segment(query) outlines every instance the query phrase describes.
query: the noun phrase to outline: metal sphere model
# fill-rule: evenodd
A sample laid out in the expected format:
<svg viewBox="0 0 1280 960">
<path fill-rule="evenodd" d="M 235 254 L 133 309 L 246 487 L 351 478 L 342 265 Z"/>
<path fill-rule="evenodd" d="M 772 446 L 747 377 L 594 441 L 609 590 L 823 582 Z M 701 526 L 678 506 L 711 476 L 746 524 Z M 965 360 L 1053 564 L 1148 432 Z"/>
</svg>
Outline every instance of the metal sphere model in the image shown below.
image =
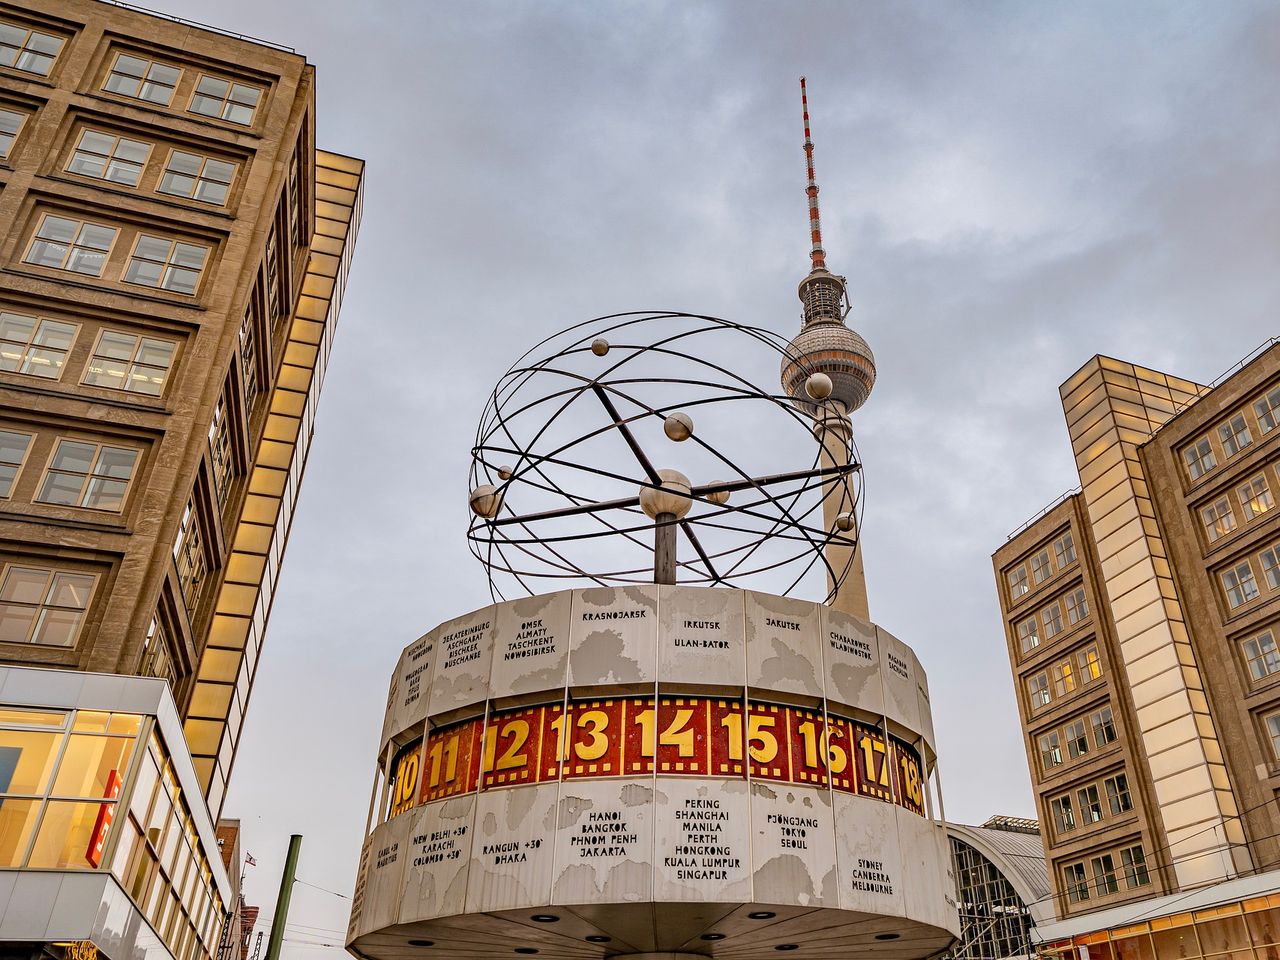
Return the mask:
<svg viewBox="0 0 1280 960">
<path fill-rule="evenodd" d="M 502 960 L 539 953 L 550 960 L 766 960 L 783 952 L 798 960 L 923 960 L 948 950 L 959 932 L 927 677 L 911 647 L 869 620 L 858 548 L 860 475 L 849 414 L 864 402 L 875 376 L 869 349 L 842 321 L 843 282 L 821 268 L 806 97 L 806 133 L 816 265 L 805 285 L 806 327 L 792 343 L 768 331 L 706 316 L 678 313 L 623 314 L 581 323 L 535 346 L 501 378 L 482 415 L 471 455 L 468 543 L 488 575 L 493 604 L 443 622 L 403 649 L 391 680 L 346 946 L 359 960 Z M 782 363 L 782 390 L 755 385 Z M 825 572 L 825 604 L 784 595 L 795 589 L 820 595 Z"/>
</svg>

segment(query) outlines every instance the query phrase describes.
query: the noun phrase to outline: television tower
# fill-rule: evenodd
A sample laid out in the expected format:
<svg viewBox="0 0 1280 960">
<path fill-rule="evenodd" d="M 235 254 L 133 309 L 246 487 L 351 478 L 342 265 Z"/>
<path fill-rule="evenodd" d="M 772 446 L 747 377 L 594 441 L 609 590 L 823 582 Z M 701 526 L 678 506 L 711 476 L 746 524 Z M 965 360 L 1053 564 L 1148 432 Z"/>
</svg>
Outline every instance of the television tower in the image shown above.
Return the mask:
<svg viewBox="0 0 1280 960">
<path fill-rule="evenodd" d="M 802 329 L 789 345 L 781 370 L 782 387 L 793 398 L 805 406 L 814 418 L 814 434 L 822 446 L 822 467 L 847 466 L 852 452 L 852 431 L 849 416 L 866 402 L 875 381 L 875 359 L 866 341 L 844 323 L 849 310 L 844 278 L 827 270 L 822 240 L 805 77 L 800 77 L 811 245 L 811 270 L 799 285 L 798 293 L 803 306 Z M 860 538 L 848 473 L 842 473 L 824 485 L 824 522 L 830 537 L 825 552 L 828 566 L 837 573 L 848 570 L 830 605 L 865 620 L 870 620 L 861 549 L 855 546 Z M 829 573 L 829 589 L 836 589 L 834 580 Z"/>
</svg>

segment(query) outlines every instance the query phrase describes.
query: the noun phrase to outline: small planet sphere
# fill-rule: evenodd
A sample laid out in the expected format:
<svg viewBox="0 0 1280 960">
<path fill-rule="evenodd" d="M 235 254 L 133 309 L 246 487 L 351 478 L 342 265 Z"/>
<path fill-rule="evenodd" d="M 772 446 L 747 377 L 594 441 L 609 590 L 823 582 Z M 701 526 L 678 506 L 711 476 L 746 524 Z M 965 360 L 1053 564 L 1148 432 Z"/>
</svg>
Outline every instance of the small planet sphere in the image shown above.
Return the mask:
<svg viewBox="0 0 1280 960">
<path fill-rule="evenodd" d="M 693 435 L 693 421 L 688 415 L 681 412 L 677 412 L 667 416 L 664 421 L 664 432 L 669 439 L 676 442 L 681 442 Z"/>
</svg>

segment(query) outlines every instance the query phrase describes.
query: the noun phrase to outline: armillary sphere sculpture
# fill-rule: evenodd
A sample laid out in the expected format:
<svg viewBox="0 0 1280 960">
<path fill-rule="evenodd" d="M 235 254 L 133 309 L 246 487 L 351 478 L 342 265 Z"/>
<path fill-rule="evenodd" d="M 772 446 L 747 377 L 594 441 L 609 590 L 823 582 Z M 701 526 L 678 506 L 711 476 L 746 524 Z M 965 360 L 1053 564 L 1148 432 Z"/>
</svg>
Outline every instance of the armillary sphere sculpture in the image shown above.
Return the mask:
<svg viewBox="0 0 1280 960">
<path fill-rule="evenodd" d="M 818 566 L 826 571 L 829 601 L 854 564 L 860 504 L 859 462 L 846 446 L 844 456 L 824 456 L 823 433 L 849 436 L 844 408 L 829 400 L 833 382 L 773 332 L 708 316 L 670 312 L 639 312 L 601 317 L 569 328 L 532 348 L 502 376 L 481 418 L 472 454 L 469 542 L 473 553 L 486 566 L 493 598 L 505 598 L 513 586 L 533 595 L 549 581 L 751 586 L 768 582 L 774 593 L 789 594 Z M 798 397 L 765 389 L 739 370 L 773 376 L 781 364 Z M 780 474 L 767 469 L 781 460 L 809 466 Z"/>
</svg>

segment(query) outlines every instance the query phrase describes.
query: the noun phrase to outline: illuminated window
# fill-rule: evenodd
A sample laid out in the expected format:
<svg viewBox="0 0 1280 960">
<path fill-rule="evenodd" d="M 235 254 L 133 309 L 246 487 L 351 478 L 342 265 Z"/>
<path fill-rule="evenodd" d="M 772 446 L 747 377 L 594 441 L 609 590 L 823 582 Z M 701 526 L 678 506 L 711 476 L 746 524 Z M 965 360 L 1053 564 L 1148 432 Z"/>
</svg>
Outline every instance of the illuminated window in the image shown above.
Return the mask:
<svg viewBox="0 0 1280 960">
<path fill-rule="evenodd" d="M 176 350 L 175 342 L 151 337 L 134 335 L 111 330 L 103 330 L 94 349 L 83 382 L 90 385 L 156 396 L 162 394 Z"/>
<path fill-rule="evenodd" d="M 194 499 L 189 499 L 185 507 L 179 530 L 173 546 L 173 555 L 177 569 L 180 590 L 188 612 L 193 614 L 207 570 L 199 518 Z"/>
<path fill-rule="evenodd" d="M 1280 712 L 1266 717 L 1265 722 L 1273 753 L 1274 759 L 1280 759 Z"/>
<path fill-rule="evenodd" d="M 1133 888 L 1146 885 L 1150 882 L 1149 874 L 1146 866 L 1144 853 L 1141 844 L 1121 850 L 1121 859 L 1128 887 Z"/>
<path fill-rule="evenodd" d="M 236 164 L 182 151 L 173 150 L 170 154 L 158 187 L 159 192 L 219 205 L 225 203 L 236 168 Z"/>
<path fill-rule="evenodd" d="M 1268 433 L 1276 427 L 1280 410 L 1280 388 L 1276 388 L 1254 403 L 1254 410 L 1263 434 Z"/>
<path fill-rule="evenodd" d="M 1216 459 L 1213 453 L 1210 442 L 1207 438 L 1202 438 L 1183 451 L 1184 459 L 1191 477 L 1194 481 L 1199 479 L 1216 466 Z"/>
<path fill-rule="evenodd" d="M 220 397 L 215 406 L 213 419 L 208 432 L 208 438 L 215 491 L 219 505 L 224 506 L 234 470 L 232 455 L 231 433 L 227 417 L 224 399 Z"/>
<path fill-rule="evenodd" d="M 1090 897 L 1088 880 L 1083 863 L 1067 865 L 1064 869 L 1065 884 L 1070 902 L 1079 902 L 1088 901 Z"/>
<path fill-rule="evenodd" d="M 1060 739 L 1058 731 L 1053 731 L 1040 737 L 1039 744 L 1043 767 L 1046 772 L 1051 769 L 1063 763 Z"/>
<path fill-rule="evenodd" d="M 8 498 L 23 464 L 32 439 L 32 435 L 3 430 L 0 430 L 0 498 Z"/>
<path fill-rule="evenodd" d="M 164 106 L 169 106 L 181 74 L 179 69 L 162 63 L 126 54 L 118 54 L 104 85 L 106 91 Z"/>
<path fill-rule="evenodd" d="M 1087 684 L 1101 678 L 1102 670 L 1098 646 L 1094 644 L 1077 652 L 1076 657 L 1082 684 Z"/>
<path fill-rule="evenodd" d="M 1032 711 L 1036 710 L 1050 703 L 1049 681 L 1046 673 L 1042 672 L 1027 680 L 1027 687 Z"/>
<path fill-rule="evenodd" d="M 1280 671 L 1280 655 L 1272 631 L 1268 630 L 1244 641 L 1242 645 L 1252 679 L 1257 682 Z"/>
<path fill-rule="evenodd" d="M 1108 706 L 1101 709 L 1090 716 L 1095 744 L 1100 749 L 1118 739 L 1112 708 Z"/>
<path fill-rule="evenodd" d="M 1030 589 L 1026 567 L 1021 565 L 1007 574 L 1007 578 L 1011 595 L 1015 600 L 1026 594 Z"/>
<path fill-rule="evenodd" d="M 1113 856 L 1109 854 L 1105 854 L 1091 859 L 1094 882 L 1094 886 L 1100 895 L 1108 895 L 1118 892 L 1117 875 Z"/>
<path fill-rule="evenodd" d="M 127 282 L 189 295 L 195 293 L 209 251 L 207 247 L 140 233 L 122 278 Z"/>
<path fill-rule="evenodd" d="M 247 422 L 252 411 L 258 388 L 258 363 L 256 350 L 257 296 L 251 295 L 250 305 L 245 314 L 240 327 L 239 336 L 241 355 L 245 416 Z"/>
<path fill-rule="evenodd" d="M 1228 499 L 1224 497 L 1202 509 L 1201 514 L 1203 523 L 1206 530 L 1209 542 L 1214 542 L 1233 531 L 1237 527 Z"/>
<path fill-rule="evenodd" d="M 1073 666 L 1069 660 L 1058 663 L 1053 667 L 1054 685 L 1054 693 L 1057 698 L 1061 698 L 1076 690 L 1077 682 Z"/>
<path fill-rule="evenodd" d="M 1031 564 L 1032 574 L 1034 583 L 1038 585 L 1050 576 L 1051 571 L 1047 549 L 1041 551 L 1031 559 Z"/>
<path fill-rule="evenodd" d="M 55 60 L 63 44 L 63 39 L 43 32 L 32 30 L 10 22 L 0 21 L 0 64 L 40 76 L 48 76 Z"/>
<path fill-rule="evenodd" d="M 1017 630 L 1022 650 L 1025 654 L 1035 648 L 1040 642 L 1038 634 L 1037 621 L 1033 616 L 1017 624 Z"/>
<path fill-rule="evenodd" d="M 1222 573 L 1221 580 L 1227 596 L 1229 606 L 1234 609 L 1258 597 L 1259 593 L 1249 561 L 1246 560 L 1235 567 Z"/>
<path fill-rule="evenodd" d="M 1072 534 L 1068 532 L 1054 542 L 1054 548 L 1057 567 L 1060 570 L 1076 560 L 1076 553 Z"/>
<path fill-rule="evenodd" d="M 189 112 L 245 125 L 251 124 L 262 94 L 262 89 L 253 86 L 206 75 L 200 78 L 188 109 Z"/>
<path fill-rule="evenodd" d="M 151 144 L 92 130 L 84 130 L 67 166 L 67 172 L 136 188 L 151 150 Z"/>
<path fill-rule="evenodd" d="M 4 108 L 0 108 L 0 158 L 8 158 L 14 143 L 26 119 L 25 113 Z"/>
<path fill-rule="evenodd" d="M 1041 618 L 1044 628 L 1044 638 L 1048 640 L 1063 630 L 1061 607 L 1056 601 L 1041 611 Z"/>
<path fill-rule="evenodd" d="M 1080 719 L 1068 724 L 1065 728 L 1065 733 L 1068 750 L 1068 756 L 1073 760 L 1088 752 L 1089 748 L 1084 719 Z"/>
<path fill-rule="evenodd" d="M 0 583 L 0 642 L 37 644 L 70 647 L 76 642 L 95 583 L 95 576 L 34 566 L 10 564 L 5 568 L 3 579 Z"/>
<path fill-rule="evenodd" d="M 1132 802 L 1126 775 L 1122 773 L 1106 779 L 1104 785 L 1107 794 L 1109 810 L 1112 816 L 1118 816 L 1132 809 Z"/>
<path fill-rule="evenodd" d="M 1079 802 L 1082 823 L 1089 824 L 1099 822 L 1103 818 L 1101 802 L 1097 785 L 1090 785 L 1077 791 L 1077 798 Z"/>
<path fill-rule="evenodd" d="M 1051 801 L 1050 807 L 1053 819 L 1057 832 L 1061 834 L 1072 831 L 1076 825 L 1071 798 L 1068 794 Z"/>
<path fill-rule="evenodd" d="M 36 499 L 41 502 L 119 512 L 122 508 L 139 454 L 138 449 L 110 446 L 97 443 L 62 439 L 58 442 Z"/>
<path fill-rule="evenodd" d="M 1231 457 L 1252 443 L 1252 437 L 1243 415 L 1238 414 L 1219 427 L 1219 436 L 1227 457 Z"/>
<path fill-rule="evenodd" d="M 1270 548 L 1260 553 L 1260 561 L 1264 572 L 1264 576 L 1270 589 L 1277 589 L 1280 585 L 1280 558 L 1277 557 L 1277 548 Z"/>
<path fill-rule="evenodd" d="M 4 311 L 0 311 L 0 370 L 55 380 L 60 379 L 67 354 L 73 343 L 79 327 L 72 324 Z"/>
<path fill-rule="evenodd" d="M 1274 501 L 1265 476 L 1260 474 L 1238 488 L 1237 492 L 1242 508 L 1246 523 L 1274 508 Z"/>
<path fill-rule="evenodd" d="M 1071 625 L 1077 624 L 1088 616 L 1088 607 L 1084 589 L 1080 588 L 1066 596 L 1066 604 L 1068 620 Z"/>
<path fill-rule="evenodd" d="M 119 232 L 115 227 L 46 214 L 43 218 L 24 259 L 26 263 L 97 277 L 101 276 L 109 252 Z"/>
</svg>

